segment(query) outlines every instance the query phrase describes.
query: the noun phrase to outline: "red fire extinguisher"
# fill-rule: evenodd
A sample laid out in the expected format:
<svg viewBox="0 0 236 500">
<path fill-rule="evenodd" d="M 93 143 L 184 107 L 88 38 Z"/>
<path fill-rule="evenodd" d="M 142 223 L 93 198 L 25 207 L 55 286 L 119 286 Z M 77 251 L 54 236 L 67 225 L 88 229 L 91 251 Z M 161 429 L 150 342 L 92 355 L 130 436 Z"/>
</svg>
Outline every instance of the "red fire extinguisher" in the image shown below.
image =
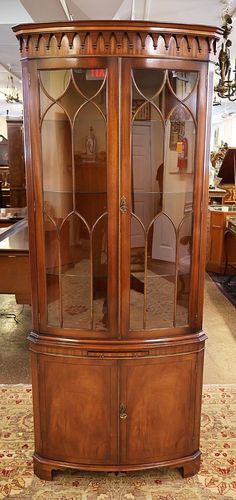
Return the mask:
<svg viewBox="0 0 236 500">
<path fill-rule="evenodd" d="M 176 151 L 178 153 L 177 166 L 181 172 L 187 169 L 188 157 L 188 141 L 186 137 L 182 137 L 177 143 Z"/>
</svg>

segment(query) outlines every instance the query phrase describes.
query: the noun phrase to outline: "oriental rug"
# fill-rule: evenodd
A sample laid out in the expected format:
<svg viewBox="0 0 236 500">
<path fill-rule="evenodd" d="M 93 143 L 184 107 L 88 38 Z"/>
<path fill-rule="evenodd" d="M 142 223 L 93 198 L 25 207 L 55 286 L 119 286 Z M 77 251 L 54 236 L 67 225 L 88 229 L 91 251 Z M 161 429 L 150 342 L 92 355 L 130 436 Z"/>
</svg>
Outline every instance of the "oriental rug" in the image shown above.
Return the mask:
<svg viewBox="0 0 236 500">
<path fill-rule="evenodd" d="M 236 307 L 236 276 L 234 275 L 224 275 L 217 273 L 208 273 L 218 288 L 231 303 Z"/>
<path fill-rule="evenodd" d="M 32 468 L 33 436 L 32 401 L 31 387 L 23 385 L 0 386 L 0 499 L 9 498 L 23 500 L 27 499 L 48 500 L 54 499 L 67 500 L 178 500 L 217 500 L 221 499 L 230 500 L 236 499 L 236 385 L 222 386 L 204 386 L 202 413 L 201 445 L 202 453 L 202 460 L 200 473 L 191 478 L 183 479 L 179 470 L 168 468 L 131 473 L 96 473 L 76 471 L 63 471 L 55 473 L 53 482 L 43 481 L 34 476 Z"/>
<path fill-rule="evenodd" d="M 73 269 L 73 275 L 71 268 L 64 273 L 62 279 L 62 300 L 63 326 L 70 328 L 90 328 L 91 306 L 90 307 L 91 291 L 91 284 L 89 274 L 87 270 L 89 266 L 89 262 L 84 258 L 81 262 L 76 264 Z M 174 275 L 164 277 L 149 270 L 147 277 L 146 318 L 146 328 L 167 328 L 173 326 L 174 304 L 175 294 L 174 279 Z M 143 328 L 144 297 L 144 293 L 131 288 L 130 299 L 130 325 L 132 330 L 138 330 Z M 95 330 L 104 330 L 105 327 L 102 320 L 104 315 L 104 302 L 106 302 L 106 292 L 104 291 L 101 297 L 95 298 L 92 302 L 92 311 Z M 52 301 L 48 305 L 48 321 L 51 326 L 60 326 L 60 304 L 59 293 L 57 299 Z M 177 300 L 176 309 L 176 326 L 185 326 L 188 322 L 188 301 L 182 305 L 180 300 Z M 144 272 L 132 272 L 132 277 L 139 283 L 141 287 L 144 285 Z"/>
</svg>

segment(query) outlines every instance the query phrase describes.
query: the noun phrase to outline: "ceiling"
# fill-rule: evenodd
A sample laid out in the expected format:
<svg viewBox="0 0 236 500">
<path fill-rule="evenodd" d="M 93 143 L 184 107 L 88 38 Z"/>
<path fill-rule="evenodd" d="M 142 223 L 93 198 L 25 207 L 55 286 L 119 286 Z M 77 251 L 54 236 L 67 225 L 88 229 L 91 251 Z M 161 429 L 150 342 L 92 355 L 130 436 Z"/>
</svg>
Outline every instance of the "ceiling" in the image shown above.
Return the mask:
<svg viewBox="0 0 236 500">
<path fill-rule="evenodd" d="M 221 26 L 222 22 L 221 17 L 224 10 L 228 7 L 231 14 L 236 18 L 236 0 L 129 0 L 100 0 L 96 2 L 92 0 L 42 0 L 38 1 L 26 0 L 0 0 L 1 13 L 0 22 L 0 89 L 7 86 L 8 69 L 12 73 L 15 85 L 21 92 L 21 76 L 20 57 L 17 40 L 11 29 L 12 26 L 20 23 L 33 22 L 61 21 L 70 19 L 114 19 L 121 20 L 126 19 L 139 20 L 143 19 L 164 22 L 172 22 Z M 4 103 L 4 97 L 0 95 L 0 116 L 6 115 L 6 108 L 10 114 L 19 114 L 19 105 L 8 104 Z M 236 57 L 236 25 L 231 37 L 233 43 L 231 56 Z M 229 110 L 236 109 L 236 103 L 233 105 L 228 103 Z M 219 105 L 215 112 L 220 115 L 221 110 Z"/>
</svg>

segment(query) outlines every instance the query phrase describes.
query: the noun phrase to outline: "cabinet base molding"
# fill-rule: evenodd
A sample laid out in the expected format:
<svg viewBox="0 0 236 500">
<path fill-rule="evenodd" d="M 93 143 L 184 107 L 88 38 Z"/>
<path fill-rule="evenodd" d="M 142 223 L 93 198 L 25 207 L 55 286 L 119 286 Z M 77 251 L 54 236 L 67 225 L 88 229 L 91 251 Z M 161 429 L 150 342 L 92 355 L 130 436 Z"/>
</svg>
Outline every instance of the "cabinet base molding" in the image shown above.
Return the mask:
<svg viewBox="0 0 236 500">
<path fill-rule="evenodd" d="M 107 466 L 101 465 L 88 465 L 52 460 L 40 457 L 36 452 L 33 456 L 33 462 L 34 472 L 40 479 L 49 481 L 53 479 L 53 471 L 69 469 L 75 469 L 96 472 L 128 472 L 165 467 L 170 467 L 181 468 L 183 478 L 191 477 L 198 473 L 200 468 L 200 463 L 201 451 L 197 450 L 193 455 L 177 459 L 154 463 L 137 465 L 111 465 Z"/>
</svg>

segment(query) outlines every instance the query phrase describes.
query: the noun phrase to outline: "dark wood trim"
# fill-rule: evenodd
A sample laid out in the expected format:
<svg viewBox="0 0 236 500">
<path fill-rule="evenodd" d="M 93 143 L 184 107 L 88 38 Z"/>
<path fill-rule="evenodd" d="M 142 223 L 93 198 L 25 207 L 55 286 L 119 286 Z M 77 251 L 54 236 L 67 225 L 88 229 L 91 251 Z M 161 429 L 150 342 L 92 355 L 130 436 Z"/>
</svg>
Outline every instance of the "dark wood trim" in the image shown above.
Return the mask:
<svg viewBox="0 0 236 500">
<path fill-rule="evenodd" d="M 120 280 L 121 284 L 120 333 L 122 337 L 126 336 L 129 329 L 130 293 L 130 231 L 131 217 L 130 213 L 132 208 L 131 187 L 131 132 L 132 120 L 131 97 L 131 65 L 132 61 L 129 58 L 123 61 L 121 69 L 122 89 L 121 100 L 120 104 L 121 112 L 123 118 L 121 126 L 121 169 L 120 176 L 121 180 L 120 187 L 120 196 L 125 197 L 127 205 L 127 211 L 123 213 L 120 212 L 120 230 L 121 246 L 120 250 L 121 266 L 121 271 Z"/>
<path fill-rule="evenodd" d="M 192 283 L 197 283 L 197 286 L 191 286 L 190 303 L 190 324 L 195 328 L 201 328 L 203 316 L 203 307 L 199 308 L 199 301 L 203 306 L 203 293 L 205 273 L 206 251 L 206 230 L 208 198 L 208 171 L 209 153 L 210 143 L 205 150 L 204 145 L 206 142 L 206 129 L 209 118 L 209 108 L 206 107 L 207 95 L 209 99 L 209 106 L 212 101 L 212 93 L 209 95 L 208 78 L 208 67 L 204 64 L 200 76 L 198 95 L 198 102 L 196 149 L 195 193 L 194 194 L 194 228 L 192 248 L 192 270 L 191 277 Z M 207 136 L 209 141 L 209 132 Z"/>
<path fill-rule="evenodd" d="M 206 109 L 205 105 L 206 99 L 206 89 L 207 69 L 207 65 L 202 65 L 202 70 L 200 73 L 199 83 L 197 95 L 197 123 L 195 147 L 195 164 L 194 187 L 193 224 L 192 247 L 191 283 L 192 283 L 190 295 L 189 309 L 190 323 L 193 328 L 199 327 L 198 309 L 197 306 L 199 293 L 202 293 L 198 286 L 193 286 L 193 283 L 198 283 L 199 267 L 199 261 L 201 241 L 200 242 L 201 230 L 202 197 L 202 193 L 204 186 L 204 168 L 204 146 L 205 136 L 206 114 Z M 201 268 L 200 273 L 205 272 Z"/>
<path fill-rule="evenodd" d="M 164 55 L 168 57 L 173 56 L 182 57 L 186 52 L 190 58 L 196 56 L 202 60 L 206 60 L 216 53 L 216 42 L 222 33 L 222 29 L 218 28 L 200 25 L 153 23 L 143 21 L 82 21 L 74 22 L 63 23 L 22 24 L 14 27 L 13 30 L 19 40 L 22 56 L 28 58 L 35 56 L 39 57 L 46 56 L 52 51 L 58 56 L 71 56 L 75 51 L 77 55 L 85 53 L 92 55 L 117 55 L 122 56 L 133 55 L 149 55 L 151 51 L 156 56 Z"/>
<path fill-rule="evenodd" d="M 201 224 L 200 247 L 199 270 L 198 285 L 199 283 L 198 308 L 198 320 L 196 324 L 197 329 L 202 324 L 203 316 L 204 294 L 205 271 L 206 265 L 207 241 L 207 227 L 208 205 L 209 181 L 209 172 L 210 150 L 210 144 L 211 124 L 213 96 L 214 66 L 210 64 L 208 67 L 208 71 L 206 81 L 207 88 L 206 93 L 207 98 L 206 113 L 205 119 L 206 123 L 205 134 L 205 154 L 203 162 L 204 169 L 203 174 L 202 201 L 202 213 Z"/>
<path fill-rule="evenodd" d="M 39 370 L 38 357 L 36 353 L 32 352 L 31 355 L 31 365 L 32 379 L 32 383 L 34 390 L 32 391 L 33 403 L 34 430 L 35 436 L 35 452 L 41 454 L 42 454 L 42 437 L 40 421 L 40 383 L 38 375 L 39 375 Z M 41 377 L 41 372 L 40 375 Z"/>
<path fill-rule="evenodd" d="M 101 353 L 109 351 L 114 353 L 122 351 L 131 353 L 143 349 L 147 350 L 157 349 L 157 352 L 165 354 L 169 352 L 169 347 L 174 348 L 176 352 L 189 352 L 191 349 L 196 351 L 196 344 L 201 344 L 200 349 L 202 349 L 204 343 L 207 338 L 204 332 L 194 333 L 185 336 L 180 334 L 178 336 L 150 339 L 141 339 L 117 340 L 109 339 L 103 340 L 94 338 L 92 339 L 71 339 L 67 337 L 62 338 L 58 337 L 50 337 L 41 333 L 39 335 L 33 332 L 29 335 L 30 349 L 42 352 L 48 347 L 55 348 L 55 353 L 60 353 L 57 348 L 66 348 L 70 350 L 68 352 L 73 354 L 74 350 L 81 356 L 87 348 L 88 351 L 97 351 Z M 149 357 L 151 351 L 148 354 Z"/>
<path fill-rule="evenodd" d="M 99 30 L 109 30 L 113 29 L 124 30 L 137 31 L 137 29 L 164 30 L 168 32 L 177 31 L 183 32 L 184 30 L 198 34 L 204 34 L 209 33 L 221 35 L 224 31 L 220 28 L 209 25 L 173 23 L 142 21 L 132 20 L 134 21 L 124 20 L 120 21 L 100 20 L 85 20 L 73 21 L 75 20 L 67 22 L 61 21 L 62 22 L 36 23 L 24 23 L 17 25 L 12 28 L 16 34 L 24 32 L 38 32 L 40 33 L 50 31 L 60 31 L 66 32 L 80 28 L 86 30 L 92 29 Z"/>
<path fill-rule="evenodd" d="M 107 152 L 107 191 L 108 213 L 108 275 L 107 279 L 108 295 L 108 330 L 107 335 L 116 336 L 118 329 L 118 229 L 119 207 L 119 194 L 117 187 L 119 180 L 118 152 L 119 144 L 118 130 L 119 122 L 118 97 L 118 89 L 117 85 L 118 75 L 118 60 L 108 58 L 104 65 L 108 67 L 108 107 Z M 99 59 L 99 65 L 101 63 Z"/>
<path fill-rule="evenodd" d="M 179 459 L 167 460 L 160 462 L 127 466 L 125 465 L 92 465 L 94 464 L 86 465 L 79 463 L 66 462 L 57 460 L 52 460 L 42 457 L 35 452 L 33 456 L 33 461 L 34 473 L 42 480 L 53 480 L 53 470 L 73 469 L 98 472 L 121 472 L 119 471 L 128 472 L 146 470 L 150 469 L 167 467 L 180 468 L 183 470 L 182 474 L 184 478 L 190 477 L 199 472 L 201 452 L 198 448 L 191 456 L 187 456 Z"/>
<path fill-rule="evenodd" d="M 30 260 L 31 282 L 31 289 L 32 319 L 32 326 L 35 332 L 39 332 L 39 310 L 38 293 L 37 270 L 36 232 L 35 219 L 35 205 L 33 159 L 35 142 L 33 137 L 35 108 L 31 106 L 29 89 L 30 75 L 30 69 L 27 63 L 22 62 L 22 68 L 23 94 L 25 119 L 27 119 L 27 126 L 24 126 L 24 150 L 25 162 L 26 184 L 29 188 L 26 190 L 27 200 L 29 234 L 29 252 Z"/>
<path fill-rule="evenodd" d="M 31 61 L 28 66 L 29 70 L 26 82 L 27 87 L 26 91 L 29 95 L 29 106 L 28 111 L 31 122 L 30 126 L 32 145 L 31 143 L 32 159 L 31 164 L 32 174 L 31 181 L 33 188 L 33 207 L 30 208 L 30 213 L 33 209 L 34 219 L 34 226 L 35 230 L 34 241 L 30 242 L 30 250 L 34 247 L 33 252 L 37 247 L 37 262 L 35 263 L 37 272 L 33 274 L 33 281 L 36 277 L 38 291 L 35 287 L 35 281 L 32 286 L 33 295 L 38 294 L 39 304 L 38 319 L 39 327 L 47 323 L 47 312 L 46 304 L 47 298 L 46 287 L 45 264 L 44 231 L 43 208 L 43 181 L 41 145 L 39 105 L 39 90 L 37 66 L 37 61 Z M 27 113 L 24 120 L 27 121 Z M 31 226 L 29 223 L 29 233 Z"/>
</svg>

